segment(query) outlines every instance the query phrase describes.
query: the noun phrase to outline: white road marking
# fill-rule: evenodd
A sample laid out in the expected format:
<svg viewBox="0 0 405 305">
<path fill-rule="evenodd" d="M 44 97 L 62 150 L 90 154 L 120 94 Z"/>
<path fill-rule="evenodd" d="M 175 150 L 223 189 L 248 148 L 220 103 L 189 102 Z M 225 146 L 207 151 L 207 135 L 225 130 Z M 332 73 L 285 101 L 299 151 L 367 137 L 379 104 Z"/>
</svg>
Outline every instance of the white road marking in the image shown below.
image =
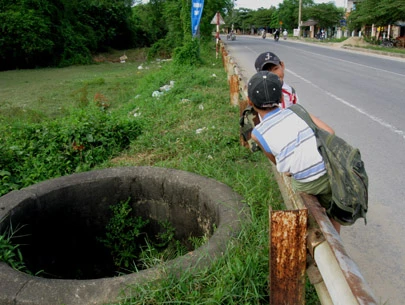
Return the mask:
<svg viewBox="0 0 405 305">
<path fill-rule="evenodd" d="M 308 84 L 309 84 L 317 89 L 317 91 L 321 91 L 325 93 L 327 95 L 333 98 L 339 102 L 347 106 L 364 115 L 370 119 L 376 122 L 382 126 L 399 135 L 405 140 L 405 132 L 399 129 L 380 118 L 370 114 L 366 112 L 362 109 L 358 107 L 355 106 L 349 102 L 318 86 L 307 79 L 288 69 L 286 69 L 287 72 L 293 75 Z"/>
</svg>

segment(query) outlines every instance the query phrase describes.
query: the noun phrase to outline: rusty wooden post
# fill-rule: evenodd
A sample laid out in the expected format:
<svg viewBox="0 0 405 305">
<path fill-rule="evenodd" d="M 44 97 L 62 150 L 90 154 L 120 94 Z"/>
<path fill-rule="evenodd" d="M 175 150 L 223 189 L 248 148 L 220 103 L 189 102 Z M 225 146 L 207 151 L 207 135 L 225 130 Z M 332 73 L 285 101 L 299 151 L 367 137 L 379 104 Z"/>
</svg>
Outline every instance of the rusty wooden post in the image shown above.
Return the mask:
<svg viewBox="0 0 405 305">
<path fill-rule="evenodd" d="M 223 67 L 226 67 L 226 56 L 228 56 L 227 52 L 222 42 L 221 43 L 221 51 L 222 57 Z"/>
<path fill-rule="evenodd" d="M 240 105 L 239 104 L 239 78 L 237 74 L 233 74 L 231 75 L 230 76 L 230 97 L 231 105 L 236 106 Z"/>
<path fill-rule="evenodd" d="M 270 293 L 270 304 L 273 305 L 305 305 L 305 282 L 306 260 L 306 239 L 308 211 L 306 209 L 282 211 L 271 211 L 270 208 L 269 214 L 270 229 L 269 227 L 270 253 L 269 267 L 270 271 L 269 285 Z"/>
</svg>

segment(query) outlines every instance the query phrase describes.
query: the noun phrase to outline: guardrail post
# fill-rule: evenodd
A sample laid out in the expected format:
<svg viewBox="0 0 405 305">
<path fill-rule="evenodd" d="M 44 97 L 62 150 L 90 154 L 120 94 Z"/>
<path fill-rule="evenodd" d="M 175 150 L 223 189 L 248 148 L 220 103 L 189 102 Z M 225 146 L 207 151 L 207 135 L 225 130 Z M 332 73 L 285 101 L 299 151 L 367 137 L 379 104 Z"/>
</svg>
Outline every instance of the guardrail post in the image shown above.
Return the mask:
<svg viewBox="0 0 405 305">
<path fill-rule="evenodd" d="M 240 105 L 239 104 L 239 82 L 238 75 L 236 74 L 232 74 L 230 77 L 230 99 L 231 105 L 236 106 Z"/>
<path fill-rule="evenodd" d="M 228 55 L 226 58 L 227 62 L 226 70 L 229 77 L 230 74 L 231 75 L 235 74 L 233 69 L 234 69 L 233 59 Z"/>
<path fill-rule="evenodd" d="M 269 285 L 270 295 L 270 304 L 275 305 L 283 304 L 288 305 L 305 305 L 305 281 L 306 259 L 306 243 L 307 221 L 308 213 L 307 209 L 283 211 L 272 211 L 270 208 L 269 216 L 270 229 L 269 227 L 270 254 L 269 266 L 270 272 Z"/>
<path fill-rule="evenodd" d="M 226 50 L 223 44 L 224 43 L 220 43 L 220 47 L 222 56 L 223 67 L 226 67 L 226 59 L 225 59 L 227 55 L 228 55 Z"/>
</svg>

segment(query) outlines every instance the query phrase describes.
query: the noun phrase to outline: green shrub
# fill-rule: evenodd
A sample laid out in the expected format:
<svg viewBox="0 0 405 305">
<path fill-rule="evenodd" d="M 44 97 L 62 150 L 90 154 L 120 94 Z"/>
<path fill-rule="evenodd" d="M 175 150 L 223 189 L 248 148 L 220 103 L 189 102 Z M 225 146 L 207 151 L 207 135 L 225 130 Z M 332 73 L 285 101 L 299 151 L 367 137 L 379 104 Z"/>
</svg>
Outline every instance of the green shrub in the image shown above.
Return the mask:
<svg viewBox="0 0 405 305">
<path fill-rule="evenodd" d="M 148 59 L 152 59 L 160 57 L 163 58 L 170 58 L 172 53 L 173 49 L 166 39 L 160 39 L 152 45 L 152 46 L 148 51 Z"/>
<path fill-rule="evenodd" d="M 106 227 L 106 236 L 98 239 L 105 247 L 109 249 L 116 267 L 120 270 L 124 270 L 130 272 L 135 272 L 141 269 L 146 269 L 183 255 L 188 251 L 184 241 L 175 240 L 175 229 L 169 221 L 159 221 L 158 224 L 160 229 L 156 236 L 150 236 L 144 232 L 150 221 L 135 215 L 130 204 L 130 197 L 128 200 L 109 206 L 112 214 Z M 206 241 L 206 237 L 190 237 L 189 240 L 192 250 L 201 245 Z"/>
<path fill-rule="evenodd" d="M 15 123 L 9 129 L 4 141 L 0 145 L 0 169 L 1 167 L 0 178 L 3 183 L 0 186 L 0 196 L 12 190 L 27 186 L 44 180 L 77 172 L 89 170 L 104 162 L 129 146 L 130 142 L 138 137 L 141 132 L 141 127 L 138 121 L 132 118 L 117 116 L 102 110 L 95 105 L 91 104 L 81 109 L 73 109 L 70 115 L 62 119 L 51 121 L 45 121 L 40 124 L 27 124 Z"/>
<path fill-rule="evenodd" d="M 173 59 L 175 64 L 180 65 L 194 66 L 198 66 L 201 64 L 200 49 L 200 44 L 198 39 L 192 39 L 190 40 L 185 42 L 183 46 L 179 47 L 174 50 L 174 55 Z"/>
<path fill-rule="evenodd" d="M 142 230 L 149 222 L 148 220 L 144 220 L 140 217 L 133 215 L 132 209 L 129 205 L 130 198 L 127 200 L 111 206 L 112 215 L 106 227 L 106 234 L 105 238 L 100 238 L 99 241 L 103 243 L 111 252 L 115 266 L 119 268 L 124 268 L 128 269 L 137 258 L 141 247 L 138 240 L 139 236 L 142 232 Z"/>
</svg>

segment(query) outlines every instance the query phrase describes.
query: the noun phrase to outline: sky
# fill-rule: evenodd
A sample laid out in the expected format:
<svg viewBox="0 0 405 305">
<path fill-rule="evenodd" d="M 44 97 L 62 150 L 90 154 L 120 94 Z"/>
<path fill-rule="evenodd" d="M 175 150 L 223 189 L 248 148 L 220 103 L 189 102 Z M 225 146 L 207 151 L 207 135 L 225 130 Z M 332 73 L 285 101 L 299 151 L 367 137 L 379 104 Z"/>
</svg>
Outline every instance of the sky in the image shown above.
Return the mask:
<svg viewBox="0 0 405 305">
<path fill-rule="evenodd" d="M 236 8 L 248 8 L 253 10 L 257 10 L 257 9 L 262 7 L 264 8 L 268 8 L 272 6 L 278 7 L 278 3 L 279 4 L 283 2 L 283 0 L 235 0 L 235 4 Z M 313 2 L 317 3 L 330 2 L 334 2 L 337 7 L 344 7 L 345 5 L 345 0 L 328 0 L 324 1 L 320 0 L 316 0 Z"/>
</svg>

